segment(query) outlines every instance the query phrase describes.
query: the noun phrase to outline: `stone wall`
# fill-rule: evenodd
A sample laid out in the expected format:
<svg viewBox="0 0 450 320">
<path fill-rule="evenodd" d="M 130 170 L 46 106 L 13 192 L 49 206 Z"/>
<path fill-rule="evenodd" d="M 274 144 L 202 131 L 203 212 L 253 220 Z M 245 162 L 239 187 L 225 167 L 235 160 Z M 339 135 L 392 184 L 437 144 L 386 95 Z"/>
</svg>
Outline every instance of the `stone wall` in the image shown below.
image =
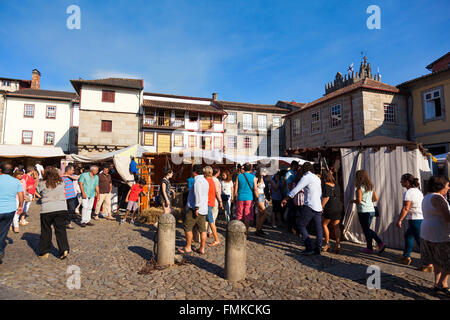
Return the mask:
<svg viewBox="0 0 450 320">
<path fill-rule="evenodd" d="M 138 114 L 127 113 L 107 112 L 80 110 L 80 117 L 78 133 L 78 150 L 79 154 L 105 153 L 139 143 L 139 120 L 140 118 Z M 101 132 L 101 120 L 107 120 L 112 121 L 112 132 Z"/>
<path fill-rule="evenodd" d="M 327 101 L 290 116 L 286 124 L 286 132 L 287 148 L 297 148 L 314 147 L 339 144 L 354 140 L 360 140 L 369 136 L 380 135 L 403 139 L 407 139 L 406 98 L 404 95 L 376 92 L 364 90 L 360 90 Z M 337 105 L 341 105 L 342 114 L 341 125 L 334 128 L 331 127 L 331 108 Z M 395 108 L 395 118 L 396 122 L 393 124 L 387 124 L 384 120 L 384 108 L 385 104 L 392 104 Z M 320 111 L 320 132 L 316 133 L 311 133 L 311 117 L 313 112 Z M 293 124 L 296 119 L 301 119 L 300 134 L 294 134 L 293 128 Z M 352 130 L 352 120 L 353 122 L 353 133 Z"/>
<path fill-rule="evenodd" d="M 363 113 L 361 112 L 362 106 L 362 97 L 361 92 L 345 95 L 308 108 L 290 117 L 286 127 L 286 132 L 287 148 L 291 147 L 291 137 L 292 139 L 292 148 L 305 147 L 313 147 L 337 144 L 352 140 L 352 115 L 351 111 L 353 107 L 353 136 L 354 140 L 360 139 L 364 136 Z M 340 104 L 342 117 L 340 126 L 332 128 L 331 123 L 330 108 Z M 316 133 L 311 133 L 311 118 L 313 113 L 320 112 L 320 132 Z M 295 134 L 293 130 L 293 123 L 296 119 L 300 119 L 300 134 Z"/>
<path fill-rule="evenodd" d="M 365 91 L 363 92 L 364 108 L 364 132 L 365 136 L 374 136 L 379 135 L 402 139 L 407 139 L 407 132 L 408 128 L 407 117 L 407 98 L 405 95 Z M 387 123 L 384 118 L 384 109 L 385 105 L 392 105 L 395 110 L 395 124 Z"/>
</svg>

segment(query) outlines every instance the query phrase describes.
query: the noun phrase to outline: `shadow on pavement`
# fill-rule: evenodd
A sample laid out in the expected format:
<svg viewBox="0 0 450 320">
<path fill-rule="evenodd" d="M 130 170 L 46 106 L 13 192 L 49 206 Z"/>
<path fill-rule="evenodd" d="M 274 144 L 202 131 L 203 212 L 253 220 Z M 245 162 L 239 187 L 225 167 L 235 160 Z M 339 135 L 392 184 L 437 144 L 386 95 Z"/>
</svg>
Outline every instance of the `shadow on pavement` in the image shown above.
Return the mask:
<svg viewBox="0 0 450 320">
<path fill-rule="evenodd" d="M 198 256 L 193 255 L 195 254 L 195 253 L 187 255 L 183 255 L 183 258 L 187 261 L 196 266 L 210 273 L 218 276 L 222 278 L 224 278 L 224 272 L 223 268 L 204 259 Z M 205 256 L 209 255 L 206 252 Z"/>
<path fill-rule="evenodd" d="M 26 232 L 22 235 L 21 239 L 26 241 L 28 246 L 29 246 L 38 257 L 39 254 L 39 250 L 40 234 Z M 51 247 L 51 251 L 50 253 L 56 257 L 59 258 L 59 253 L 58 249 L 54 247 L 52 242 Z"/>
<path fill-rule="evenodd" d="M 148 260 L 152 259 L 153 255 L 153 252 L 150 250 L 143 247 L 137 246 L 129 246 L 128 249 L 129 250 L 132 252 L 137 254 L 143 258 L 143 259 Z"/>
</svg>

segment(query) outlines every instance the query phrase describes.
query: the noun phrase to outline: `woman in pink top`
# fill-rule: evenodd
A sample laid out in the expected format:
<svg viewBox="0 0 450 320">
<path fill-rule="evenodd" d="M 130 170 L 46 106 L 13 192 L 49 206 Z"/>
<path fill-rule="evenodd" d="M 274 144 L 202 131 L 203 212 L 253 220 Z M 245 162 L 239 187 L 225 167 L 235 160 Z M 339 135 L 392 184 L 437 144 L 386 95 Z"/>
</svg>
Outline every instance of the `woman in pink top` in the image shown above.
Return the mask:
<svg viewBox="0 0 450 320">
<path fill-rule="evenodd" d="M 19 180 L 22 186 L 24 197 L 24 198 L 28 198 L 28 196 L 26 184 L 25 180 L 22 179 L 23 175 L 24 175 L 23 171 L 19 170 L 17 170 L 13 173 L 13 177 Z M 17 214 L 17 211 L 13 219 L 13 232 L 15 233 L 19 233 L 19 218 L 21 217 L 22 213 Z M 19 202 L 18 196 L 16 196 L 16 199 L 17 207 Z"/>
</svg>

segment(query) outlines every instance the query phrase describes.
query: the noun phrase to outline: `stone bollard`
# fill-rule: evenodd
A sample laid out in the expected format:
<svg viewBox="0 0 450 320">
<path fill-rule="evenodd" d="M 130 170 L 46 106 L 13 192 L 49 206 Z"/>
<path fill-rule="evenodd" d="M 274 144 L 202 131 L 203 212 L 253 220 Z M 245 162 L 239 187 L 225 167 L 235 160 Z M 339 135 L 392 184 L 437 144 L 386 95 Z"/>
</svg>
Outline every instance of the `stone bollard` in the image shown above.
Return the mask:
<svg viewBox="0 0 450 320">
<path fill-rule="evenodd" d="M 244 280 L 246 276 L 246 234 L 245 236 L 246 228 L 244 223 L 238 220 L 233 220 L 228 223 L 227 230 L 226 238 L 225 257 L 225 278 L 230 281 L 237 281 Z"/>
<path fill-rule="evenodd" d="M 158 228 L 158 238 L 157 261 L 158 265 L 163 266 L 169 266 L 174 264 L 175 254 L 175 218 L 172 214 L 168 213 L 169 214 L 164 214 L 159 217 Z"/>
</svg>

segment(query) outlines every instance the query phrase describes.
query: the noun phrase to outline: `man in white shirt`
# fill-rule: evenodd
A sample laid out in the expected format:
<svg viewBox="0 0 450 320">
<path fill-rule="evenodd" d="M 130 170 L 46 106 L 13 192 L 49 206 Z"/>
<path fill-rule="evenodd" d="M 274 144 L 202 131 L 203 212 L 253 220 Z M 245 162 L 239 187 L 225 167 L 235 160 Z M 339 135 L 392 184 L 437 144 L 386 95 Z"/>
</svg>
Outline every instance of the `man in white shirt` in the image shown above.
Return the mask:
<svg viewBox="0 0 450 320">
<path fill-rule="evenodd" d="M 286 205 L 288 200 L 293 197 L 304 188 L 305 194 L 305 202 L 301 209 L 301 213 L 299 217 L 298 227 L 303 237 L 306 249 L 302 253 L 307 255 L 316 254 L 320 254 L 322 246 L 323 231 L 322 228 L 322 209 L 321 198 L 322 194 L 321 181 L 319 177 L 312 172 L 314 172 L 314 168 L 312 164 L 307 161 L 303 166 L 303 171 L 305 173 L 297 185 L 289 192 L 287 197 L 282 202 L 282 206 Z M 316 248 L 313 251 L 312 242 L 306 228 L 308 224 L 313 218 L 316 226 L 317 236 Z"/>
<path fill-rule="evenodd" d="M 176 250 L 180 253 L 188 253 L 192 252 L 191 246 L 193 238 L 193 229 L 196 224 L 201 236 L 201 243 L 200 248 L 194 251 L 200 254 L 205 254 L 205 249 L 207 236 L 206 229 L 206 217 L 208 213 L 208 198 L 209 184 L 203 174 L 203 169 L 201 165 L 193 165 L 193 171 L 194 183 L 192 187 L 189 191 L 187 205 L 187 211 L 184 223 L 184 227 L 186 235 L 186 246 L 182 249 Z"/>
</svg>

